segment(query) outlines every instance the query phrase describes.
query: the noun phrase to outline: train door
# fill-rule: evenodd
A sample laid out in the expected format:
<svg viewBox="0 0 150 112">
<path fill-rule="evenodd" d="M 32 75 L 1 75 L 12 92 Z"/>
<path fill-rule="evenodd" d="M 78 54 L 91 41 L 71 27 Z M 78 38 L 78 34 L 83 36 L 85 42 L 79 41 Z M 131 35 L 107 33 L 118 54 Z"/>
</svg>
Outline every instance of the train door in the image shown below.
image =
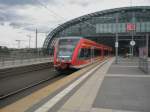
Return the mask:
<svg viewBox="0 0 150 112">
<path fill-rule="evenodd" d="M 93 61 L 94 57 L 94 47 L 91 47 L 91 63 Z"/>
</svg>

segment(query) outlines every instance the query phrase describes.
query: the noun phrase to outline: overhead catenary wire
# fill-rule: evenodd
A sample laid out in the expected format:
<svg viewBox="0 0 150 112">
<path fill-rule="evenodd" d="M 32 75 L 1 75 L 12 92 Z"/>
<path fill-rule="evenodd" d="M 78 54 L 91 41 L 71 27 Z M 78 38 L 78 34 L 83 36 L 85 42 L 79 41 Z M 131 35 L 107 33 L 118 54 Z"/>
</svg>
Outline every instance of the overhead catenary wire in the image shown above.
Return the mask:
<svg viewBox="0 0 150 112">
<path fill-rule="evenodd" d="M 62 19 L 58 19 L 60 20 L 65 19 L 65 18 L 54 12 L 54 11 L 47 7 L 47 5 L 42 2 L 38 0 L 37 1 L 40 5 L 46 9 L 47 9 L 47 10 L 49 13 L 54 15 L 54 16 L 58 18 L 58 17 Z M 84 23 L 93 27 L 96 28 L 95 26 L 88 22 L 84 21 Z M 79 20 L 82 21 L 81 17 Z M 63 4 L 62 4 L 63 6 L 65 5 Z M 69 12 L 69 14 L 70 14 L 70 13 Z"/>
<path fill-rule="evenodd" d="M 38 0 L 37 1 L 40 5 L 46 9 L 47 9 L 47 11 L 51 14 L 52 14 L 56 17 L 58 18 L 59 16 L 59 20 L 61 20 L 65 19 L 66 18 L 58 14 L 52 10 L 48 7 L 47 6 L 47 5 L 42 2 Z M 60 18 L 61 18 L 62 19 L 60 19 Z"/>
</svg>

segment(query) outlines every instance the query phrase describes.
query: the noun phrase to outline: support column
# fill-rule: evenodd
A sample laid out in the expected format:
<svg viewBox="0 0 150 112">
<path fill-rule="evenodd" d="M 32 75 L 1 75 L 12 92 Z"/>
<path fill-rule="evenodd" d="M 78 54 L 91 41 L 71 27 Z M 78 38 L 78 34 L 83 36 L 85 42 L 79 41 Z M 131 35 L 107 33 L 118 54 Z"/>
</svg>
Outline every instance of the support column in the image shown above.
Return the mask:
<svg viewBox="0 0 150 112">
<path fill-rule="evenodd" d="M 148 74 L 149 70 L 149 58 L 148 60 L 149 56 L 148 58 L 149 45 L 149 34 L 147 32 L 146 37 L 146 71 Z"/>
<path fill-rule="evenodd" d="M 116 61 L 116 65 L 118 62 L 118 45 L 119 47 L 118 40 L 118 14 L 116 14 L 116 36 L 115 49 Z"/>
<path fill-rule="evenodd" d="M 147 59 L 148 57 L 149 45 L 149 34 L 146 34 L 146 48 L 147 52 L 146 50 L 147 54 Z"/>
</svg>

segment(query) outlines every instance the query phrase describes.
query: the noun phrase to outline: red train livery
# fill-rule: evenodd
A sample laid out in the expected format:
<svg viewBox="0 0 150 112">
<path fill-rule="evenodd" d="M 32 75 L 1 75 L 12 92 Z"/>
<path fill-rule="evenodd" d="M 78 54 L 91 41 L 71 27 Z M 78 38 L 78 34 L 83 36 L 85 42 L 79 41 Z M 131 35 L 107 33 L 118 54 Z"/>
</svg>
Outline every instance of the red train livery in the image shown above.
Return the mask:
<svg viewBox="0 0 150 112">
<path fill-rule="evenodd" d="M 110 55 L 112 51 L 112 48 L 108 46 L 101 44 L 99 44 L 95 42 L 84 38 L 78 37 L 62 37 L 64 38 L 59 38 L 55 45 L 54 54 L 54 67 L 59 71 L 61 71 L 67 69 L 74 68 L 78 69 L 90 64 L 94 61 L 99 60 L 97 59 L 102 59 L 106 56 Z"/>
</svg>

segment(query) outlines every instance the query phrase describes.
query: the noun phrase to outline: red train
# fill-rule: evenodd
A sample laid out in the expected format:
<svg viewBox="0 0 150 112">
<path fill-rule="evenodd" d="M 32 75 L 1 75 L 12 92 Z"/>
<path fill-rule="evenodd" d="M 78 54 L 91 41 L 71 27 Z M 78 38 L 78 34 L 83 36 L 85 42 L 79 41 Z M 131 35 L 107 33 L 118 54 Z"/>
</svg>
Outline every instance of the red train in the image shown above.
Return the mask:
<svg viewBox="0 0 150 112">
<path fill-rule="evenodd" d="M 54 67 L 59 71 L 61 71 L 67 69 L 73 68 L 78 69 L 90 64 L 94 61 L 99 60 L 97 59 L 102 59 L 106 56 L 110 55 L 112 51 L 112 48 L 108 46 L 101 44 L 99 44 L 95 42 L 84 38 L 78 37 L 65 37 L 58 39 L 58 40 L 55 45 L 54 54 Z"/>
</svg>

